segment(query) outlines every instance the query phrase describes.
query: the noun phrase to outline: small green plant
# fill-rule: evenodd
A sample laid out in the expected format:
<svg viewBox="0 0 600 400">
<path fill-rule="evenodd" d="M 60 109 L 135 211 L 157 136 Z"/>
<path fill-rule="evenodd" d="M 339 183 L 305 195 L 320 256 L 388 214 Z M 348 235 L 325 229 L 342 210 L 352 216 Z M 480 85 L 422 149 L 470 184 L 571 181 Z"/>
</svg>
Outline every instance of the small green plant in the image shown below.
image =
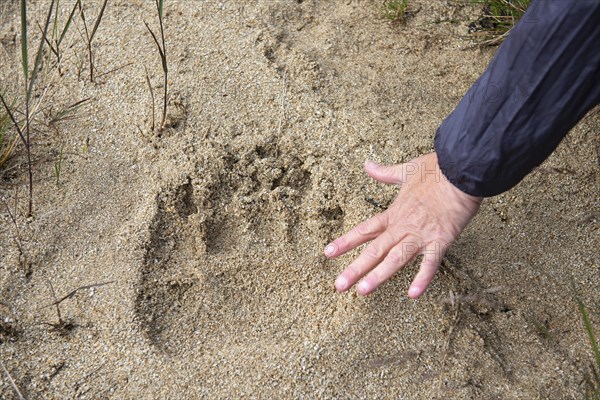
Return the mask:
<svg viewBox="0 0 600 400">
<path fill-rule="evenodd" d="M 39 69 L 44 47 L 44 38 L 48 29 L 54 5 L 54 0 L 50 4 L 44 27 L 42 30 L 42 35 L 31 74 L 29 74 L 29 51 L 27 41 L 27 0 L 21 0 L 21 55 L 23 67 L 23 76 L 25 84 L 25 132 L 21 131 L 17 122 L 3 98 L 2 103 L 4 106 L 20 136 L 27 151 L 27 170 L 29 174 L 29 200 L 27 208 L 27 217 L 30 217 L 33 211 L 33 165 L 31 159 L 31 117 L 29 107 L 32 93 Z"/>
<path fill-rule="evenodd" d="M 590 372 L 584 375 L 586 399 L 595 400 L 600 400 L 600 352 L 588 312 L 585 306 L 581 300 L 577 299 L 578 306 L 591 347 L 594 354 L 595 362 L 590 362 Z"/>
<path fill-rule="evenodd" d="M 43 111 L 46 118 L 46 125 L 50 128 L 52 128 L 57 134 L 58 132 L 57 124 L 64 121 L 74 119 L 78 116 L 74 113 L 87 104 L 93 98 L 89 97 L 82 100 L 76 102 L 55 112 L 52 107 L 47 111 Z"/>
<path fill-rule="evenodd" d="M 477 20 L 469 23 L 469 33 L 475 34 L 481 38 L 480 46 L 490 46 L 500 44 L 508 35 L 517 22 L 521 19 L 532 0 L 470 0 L 471 3 L 482 4 L 482 14 Z"/>
<path fill-rule="evenodd" d="M 409 0 L 384 0 L 382 8 L 383 17 L 393 22 L 398 22 L 403 20 L 408 6 Z"/>
<path fill-rule="evenodd" d="M 29 180 L 29 196 L 27 217 L 32 216 L 33 194 L 33 177 L 31 151 L 31 133 L 30 124 L 32 117 L 30 113 L 30 101 L 42 58 L 46 34 L 49 27 L 54 6 L 55 0 L 51 1 L 45 24 L 42 30 L 42 36 L 35 59 L 34 66 L 31 72 L 29 70 L 29 59 L 27 17 L 27 0 L 20 0 L 21 27 L 21 47 L 23 78 L 24 78 L 25 118 L 24 128 L 22 129 L 16 119 L 15 114 L 11 108 L 0 91 L 0 99 L 5 111 L 18 134 L 26 149 Z"/>
<path fill-rule="evenodd" d="M 71 105 L 55 114 L 51 111 L 47 112 L 40 108 L 40 104 L 32 105 L 32 96 L 45 54 L 53 54 L 57 57 L 56 64 L 60 73 L 60 47 L 71 24 L 77 7 L 81 8 L 81 0 L 77 0 L 63 27 L 59 29 L 58 17 L 60 0 L 51 0 L 43 26 L 38 24 L 41 34 L 41 38 L 37 50 L 32 68 L 30 68 L 30 58 L 28 41 L 27 10 L 27 0 L 20 0 L 21 32 L 21 58 L 23 81 L 23 106 L 16 107 L 17 98 L 7 101 L 6 93 L 0 90 L 0 138 L 0 166 L 6 163 L 16 146 L 21 142 L 26 150 L 29 181 L 29 199 L 26 217 L 32 216 L 33 200 L 33 179 L 31 145 L 32 122 L 36 120 L 35 115 L 41 111 L 47 116 L 47 126 L 56 129 L 55 123 L 72 117 L 70 115 L 90 99 L 85 99 Z M 96 21 L 91 37 L 95 34 L 107 1 L 106 0 L 103 9 Z M 46 63 L 46 72 L 52 68 L 48 59 Z M 45 44 L 50 49 L 52 53 L 44 52 Z"/>
<path fill-rule="evenodd" d="M 155 0 L 158 15 L 159 25 L 160 41 L 155 33 L 153 32 L 148 23 L 144 21 L 145 25 L 152 37 L 156 45 L 161 61 L 163 72 L 163 84 L 164 88 L 163 101 L 163 111 L 159 128 L 161 130 L 165 128 L 165 124 L 167 112 L 168 96 L 168 70 L 166 46 L 165 40 L 163 18 L 163 8 L 164 4 L 163 0 Z M 152 100 L 154 97 L 153 93 L 151 89 Z M 149 80 L 147 76 L 148 82 L 149 85 Z M 154 104 L 153 109 L 154 111 Z"/>
<path fill-rule="evenodd" d="M 600 350 L 588 311 L 577 291 L 575 285 L 574 280 L 571 276 L 571 290 L 577 304 L 579 312 L 581 316 L 585 331 L 587 334 L 594 357 L 594 361 L 590 362 L 589 371 L 584 373 L 585 391 L 585 398 L 589 400 L 600 400 Z"/>
</svg>

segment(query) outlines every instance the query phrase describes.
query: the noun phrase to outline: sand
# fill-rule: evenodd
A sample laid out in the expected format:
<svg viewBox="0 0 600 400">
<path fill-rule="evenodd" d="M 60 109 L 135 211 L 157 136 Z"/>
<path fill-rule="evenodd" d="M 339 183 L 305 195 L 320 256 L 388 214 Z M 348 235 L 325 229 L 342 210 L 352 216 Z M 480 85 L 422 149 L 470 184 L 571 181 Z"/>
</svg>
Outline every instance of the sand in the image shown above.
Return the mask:
<svg viewBox="0 0 600 400">
<path fill-rule="evenodd" d="M 598 237 L 598 110 L 590 112 L 540 168 L 509 193 L 485 200 L 481 212 L 450 251 L 428 293 L 416 302 L 405 295 L 417 267 L 413 263 L 370 297 L 335 293 L 333 279 L 358 252 L 328 262 L 321 254 L 324 244 L 375 213 L 392 201 L 398 189 L 375 183 L 361 171 L 365 158 L 388 163 L 403 162 L 431 150 L 435 130 L 490 61 L 495 49 L 468 48 L 467 24 L 480 10 L 452 2 L 413 1 L 407 21 L 395 25 L 380 17 L 379 1 L 167 1 L 165 21 L 170 75 L 169 128 L 152 133 L 150 96 L 146 82 L 145 66 L 154 85 L 159 119 L 162 74 L 157 51 L 142 21 L 158 26 L 152 1 L 111 0 L 93 43 L 97 80 L 90 83 L 82 22 L 77 19 L 65 40 L 61 77 L 54 72 L 40 79 L 34 100 L 48 114 L 91 96 L 91 100 L 53 128 L 46 127 L 44 113 L 37 113 L 33 143 L 35 189 L 33 218 L 26 220 L 27 174 L 21 147 L 1 172 L 0 197 L 16 214 L 23 255 L 19 250 L 14 227 L 3 204 L 0 213 L 0 358 L 27 399 L 376 398 L 419 399 L 580 399 L 584 391 L 583 376 L 593 357 L 568 280 L 572 277 L 598 331 L 600 324 Z M 16 92 L 20 58 L 18 2 L 12 0 L 0 4 L 0 86 Z M 37 43 L 36 19 L 41 21 L 49 1 L 30 1 L 31 43 Z M 0 377 L 0 399 L 18 398 L 5 373 Z M 76 288 L 109 282 L 105 285 L 81 290 L 60 303 L 61 326 L 53 302 Z M 84 1 L 88 18 L 93 21 L 101 2 Z M 63 147 L 60 181 L 56 183 L 55 166 Z M 61 2 L 63 19 L 73 2 Z"/>
</svg>

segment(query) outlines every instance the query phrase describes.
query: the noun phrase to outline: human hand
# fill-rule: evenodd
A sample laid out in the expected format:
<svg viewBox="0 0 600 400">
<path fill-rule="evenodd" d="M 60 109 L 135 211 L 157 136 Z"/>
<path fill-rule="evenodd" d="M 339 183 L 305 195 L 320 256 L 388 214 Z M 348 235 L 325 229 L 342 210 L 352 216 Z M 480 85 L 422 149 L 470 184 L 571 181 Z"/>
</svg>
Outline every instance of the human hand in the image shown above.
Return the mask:
<svg viewBox="0 0 600 400">
<path fill-rule="evenodd" d="M 387 210 L 363 222 L 347 233 L 326 246 L 324 251 L 327 258 L 335 258 L 367 242 L 371 241 L 358 258 L 353 261 L 338 277 L 335 282 L 336 289 L 341 292 L 346 291 L 360 280 L 356 288 L 357 292 L 362 295 L 368 295 L 416 256 L 423 255 L 421 266 L 408 291 L 409 298 L 417 298 L 423 294 L 432 280 L 449 245 L 455 241 L 477 212 L 483 199 L 464 193 L 449 182 L 440 171 L 435 153 L 431 153 L 402 164 L 386 166 L 367 161 L 365 168 L 366 174 L 383 183 L 401 185 L 398 196 Z"/>
</svg>

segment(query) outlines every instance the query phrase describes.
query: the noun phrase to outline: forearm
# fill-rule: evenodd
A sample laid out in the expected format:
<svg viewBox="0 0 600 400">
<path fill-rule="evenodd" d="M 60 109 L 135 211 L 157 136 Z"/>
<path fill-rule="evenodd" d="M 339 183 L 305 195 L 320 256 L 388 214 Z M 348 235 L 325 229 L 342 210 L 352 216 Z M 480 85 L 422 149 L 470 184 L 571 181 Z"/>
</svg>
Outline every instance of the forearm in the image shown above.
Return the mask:
<svg viewBox="0 0 600 400">
<path fill-rule="evenodd" d="M 486 71 L 470 89 L 453 112 L 441 125 L 436 135 L 435 146 L 440 166 L 445 175 L 456 187 L 469 194 L 477 196 L 493 196 L 511 188 L 548 157 L 568 132 L 600 99 L 600 1 L 534 1 L 520 22 L 501 46 Z"/>
</svg>

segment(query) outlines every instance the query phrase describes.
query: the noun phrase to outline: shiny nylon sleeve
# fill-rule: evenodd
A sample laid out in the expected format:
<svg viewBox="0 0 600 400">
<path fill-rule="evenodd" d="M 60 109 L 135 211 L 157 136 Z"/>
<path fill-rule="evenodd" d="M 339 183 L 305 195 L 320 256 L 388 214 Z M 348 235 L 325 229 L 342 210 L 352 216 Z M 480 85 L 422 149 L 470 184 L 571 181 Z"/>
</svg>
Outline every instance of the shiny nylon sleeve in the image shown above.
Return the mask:
<svg viewBox="0 0 600 400">
<path fill-rule="evenodd" d="M 532 2 L 524 16 L 500 47 L 487 69 L 466 94 L 455 109 L 443 122 L 436 133 L 435 146 L 440 168 L 449 181 L 464 192 L 477 196 L 493 196 L 510 189 L 547 158 L 573 126 L 593 107 L 600 102 L 600 0 L 541 0 Z"/>
</svg>

